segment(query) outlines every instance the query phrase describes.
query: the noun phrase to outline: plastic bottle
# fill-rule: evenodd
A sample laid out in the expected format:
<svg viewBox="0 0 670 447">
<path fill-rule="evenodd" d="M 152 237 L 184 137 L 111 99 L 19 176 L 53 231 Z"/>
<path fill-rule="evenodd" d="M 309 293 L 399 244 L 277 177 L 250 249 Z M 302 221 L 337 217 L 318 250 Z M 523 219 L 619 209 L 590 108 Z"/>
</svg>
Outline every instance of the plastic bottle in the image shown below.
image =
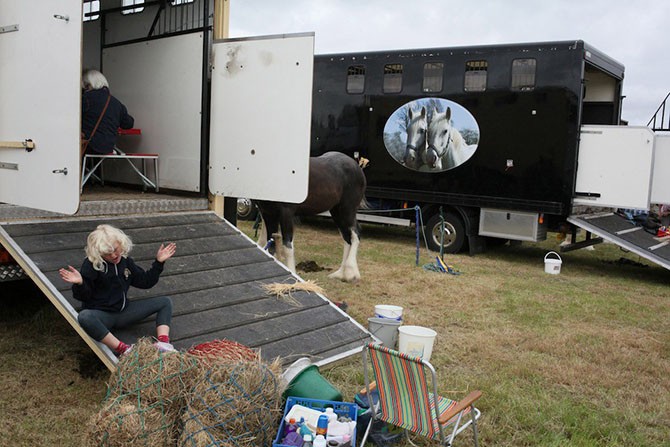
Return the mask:
<svg viewBox="0 0 670 447">
<path fill-rule="evenodd" d="M 338 417 L 333 408 L 332 407 L 328 407 L 325 409 L 325 413 L 328 418 L 329 423 L 335 421 L 337 421 Z"/>
<path fill-rule="evenodd" d="M 287 436 L 290 432 L 295 432 L 299 429 L 298 428 L 296 424 L 296 420 L 293 418 L 291 418 L 288 423 L 285 427 L 284 432 L 284 436 Z"/>
<path fill-rule="evenodd" d="M 319 416 L 316 429 L 316 433 L 317 437 L 320 435 L 324 437 L 324 441 L 327 433 L 328 421 L 328 416 L 325 414 L 323 414 Z"/>
<path fill-rule="evenodd" d="M 304 435 L 303 436 L 303 442 L 302 447 L 313 447 L 312 437 L 310 434 L 306 434 Z"/>
<path fill-rule="evenodd" d="M 313 447 L 327 447 L 327 442 L 324 436 L 322 435 L 317 435 L 314 439 L 313 443 Z"/>
</svg>

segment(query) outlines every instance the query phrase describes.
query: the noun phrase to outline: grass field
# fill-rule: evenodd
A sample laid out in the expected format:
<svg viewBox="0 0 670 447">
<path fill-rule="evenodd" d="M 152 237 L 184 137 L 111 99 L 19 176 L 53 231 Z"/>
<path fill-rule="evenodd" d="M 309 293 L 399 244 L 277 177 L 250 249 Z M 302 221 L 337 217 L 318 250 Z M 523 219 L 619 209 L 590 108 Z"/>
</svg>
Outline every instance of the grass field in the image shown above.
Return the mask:
<svg viewBox="0 0 670 447">
<path fill-rule="evenodd" d="M 477 388 L 485 393 L 478 403 L 483 415 L 479 425 L 481 446 L 670 446 L 670 273 L 612 245 L 599 244 L 595 250 L 564 253 L 560 276 L 544 274 L 544 254 L 559 247 L 553 234 L 543 243 L 496 247 L 481 255 L 449 255 L 444 259 L 462 274 L 456 276 L 426 271 L 421 265 L 434 262 L 434 255 L 422 248 L 419 268 L 415 264 L 415 237 L 412 231 L 365 225 L 359 258 L 362 280 L 353 286 L 326 278 L 341 262 L 341 240 L 330 222 L 323 220 L 299 226 L 296 235 L 296 262 L 313 261 L 325 270 L 301 275 L 318 283 L 332 301 L 347 301 L 349 314 L 366 327 L 376 304 L 395 304 L 404 307 L 404 323 L 432 327 L 438 334 L 431 360 L 438 372 L 440 392 L 456 399 Z M 0 307 L 0 446 L 81 445 L 87 421 L 105 395 L 106 371 L 38 290 L 24 285 L 3 286 Z M 360 356 L 355 356 L 321 372 L 350 400 L 363 383 Z M 457 438 L 455 445 L 472 445 L 468 431 Z M 253 237 L 251 225 L 243 221 L 239 226 Z"/>
</svg>

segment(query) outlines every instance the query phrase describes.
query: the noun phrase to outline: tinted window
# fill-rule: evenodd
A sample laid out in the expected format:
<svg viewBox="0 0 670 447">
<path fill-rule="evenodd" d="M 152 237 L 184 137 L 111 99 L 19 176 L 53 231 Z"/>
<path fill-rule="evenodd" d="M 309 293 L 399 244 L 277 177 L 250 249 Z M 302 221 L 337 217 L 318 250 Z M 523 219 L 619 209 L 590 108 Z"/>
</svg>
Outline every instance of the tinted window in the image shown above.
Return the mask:
<svg viewBox="0 0 670 447">
<path fill-rule="evenodd" d="M 440 92 L 442 89 L 443 78 L 444 64 L 440 62 L 429 62 L 424 64 L 423 75 L 423 84 L 422 88 L 423 92 Z"/>
<path fill-rule="evenodd" d="M 487 71 L 488 65 L 487 61 L 481 60 L 476 61 L 470 61 L 466 62 L 464 81 L 464 90 L 469 92 L 478 91 L 485 91 L 487 83 Z"/>
<path fill-rule="evenodd" d="M 365 80 L 365 67 L 361 65 L 356 65 L 352 66 L 349 66 L 347 72 L 347 84 L 346 88 L 348 93 L 353 94 L 359 94 L 364 92 Z"/>
<path fill-rule="evenodd" d="M 528 91 L 533 90 L 535 83 L 536 63 L 536 59 L 515 59 L 512 64 L 512 76 L 511 89 L 514 90 Z"/>
<path fill-rule="evenodd" d="M 384 66 L 383 91 L 385 93 L 397 93 L 402 90 L 402 86 L 403 64 L 388 64 Z"/>
</svg>

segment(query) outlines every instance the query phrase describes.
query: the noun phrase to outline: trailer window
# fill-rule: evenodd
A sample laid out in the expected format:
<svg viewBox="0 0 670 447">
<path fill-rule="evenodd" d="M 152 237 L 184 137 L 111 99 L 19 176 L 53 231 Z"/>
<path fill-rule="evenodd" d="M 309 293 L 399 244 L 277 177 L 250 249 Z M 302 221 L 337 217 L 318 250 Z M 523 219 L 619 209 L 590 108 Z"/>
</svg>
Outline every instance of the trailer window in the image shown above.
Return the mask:
<svg viewBox="0 0 670 447">
<path fill-rule="evenodd" d="M 347 72 L 347 84 L 346 88 L 348 93 L 353 94 L 359 94 L 364 92 L 365 80 L 365 67 L 361 65 L 356 65 L 352 66 L 349 66 Z"/>
<path fill-rule="evenodd" d="M 423 73 L 423 86 L 422 88 L 423 92 L 438 92 L 442 91 L 443 76 L 443 72 L 444 64 L 440 62 L 429 62 L 424 64 Z"/>
<path fill-rule="evenodd" d="M 123 0 L 122 3 L 122 7 L 124 7 L 136 5 L 140 5 L 144 4 L 144 0 Z M 126 15 L 127 14 L 139 13 L 143 11 L 144 7 L 142 5 L 141 7 L 131 8 L 122 10 L 122 14 Z"/>
<path fill-rule="evenodd" d="M 402 86 L 403 64 L 386 64 L 384 67 L 383 90 L 384 93 L 397 93 L 402 90 Z"/>
<path fill-rule="evenodd" d="M 465 66 L 464 89 L 467 92 L 485 91 L 487 84 L 487 76 L 488 62 L 483 60 L 478 60 L 474 61 L 467 61 Z"/>
<path fill-rule="evenodd" d="M 512 77 L 511 88 L 512 90 L 527 91 L 533 90 L 535 83 L 536 63 L 536 59 L 515 59 L 512 64 Z"/>
<path fill-rule="evenodd" d="M 83 22 L 91 21 L 99 19 L 100 15 L 98 14 L 89 15 L 89 14 L 99 12 L 100 10 L 100 0 L 94 0 L 92 1 L 87 1 L 83 3 Z"/>
</svg>

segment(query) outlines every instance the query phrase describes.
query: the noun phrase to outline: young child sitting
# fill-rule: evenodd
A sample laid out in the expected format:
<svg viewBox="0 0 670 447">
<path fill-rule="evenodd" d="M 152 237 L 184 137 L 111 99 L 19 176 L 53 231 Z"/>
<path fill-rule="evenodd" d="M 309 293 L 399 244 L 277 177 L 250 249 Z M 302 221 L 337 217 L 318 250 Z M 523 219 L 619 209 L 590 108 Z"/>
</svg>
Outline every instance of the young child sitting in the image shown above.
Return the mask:
<svg viewBox="0 0 670 447">
<path fill-rule="evenodd" d="M 172 312 L 172 303 L 170 298 L 166 296 L 130 301 L 127 294 L 130 285 L 143 289 L 149 289 L 157 283 L 166 261 L 173 256 L 176 250 L 176 243 L 161 244 L 150 269 L 146 271 L 137 265 L 128 255 L 133 245 L 131 239 L 121 230 L 109 225 L 100 225 L 87 237 L 86 256 L 80 271 L 69 265 L 59 270 L 61 278 L 72 285 L 73 297 L 82 302 L 82 308 L 78 315 L 78 322 L 90 337 L 104 344 L 119 355 L 126 353 L 133 347 L 121 341 L 112 334 L 111 329 L 124 327 L 140 321 L 156 312 L 157 348 L 162 351 L 175 351 L 174 347 L 169 343 L 169 335 Z"/>
</svg>

